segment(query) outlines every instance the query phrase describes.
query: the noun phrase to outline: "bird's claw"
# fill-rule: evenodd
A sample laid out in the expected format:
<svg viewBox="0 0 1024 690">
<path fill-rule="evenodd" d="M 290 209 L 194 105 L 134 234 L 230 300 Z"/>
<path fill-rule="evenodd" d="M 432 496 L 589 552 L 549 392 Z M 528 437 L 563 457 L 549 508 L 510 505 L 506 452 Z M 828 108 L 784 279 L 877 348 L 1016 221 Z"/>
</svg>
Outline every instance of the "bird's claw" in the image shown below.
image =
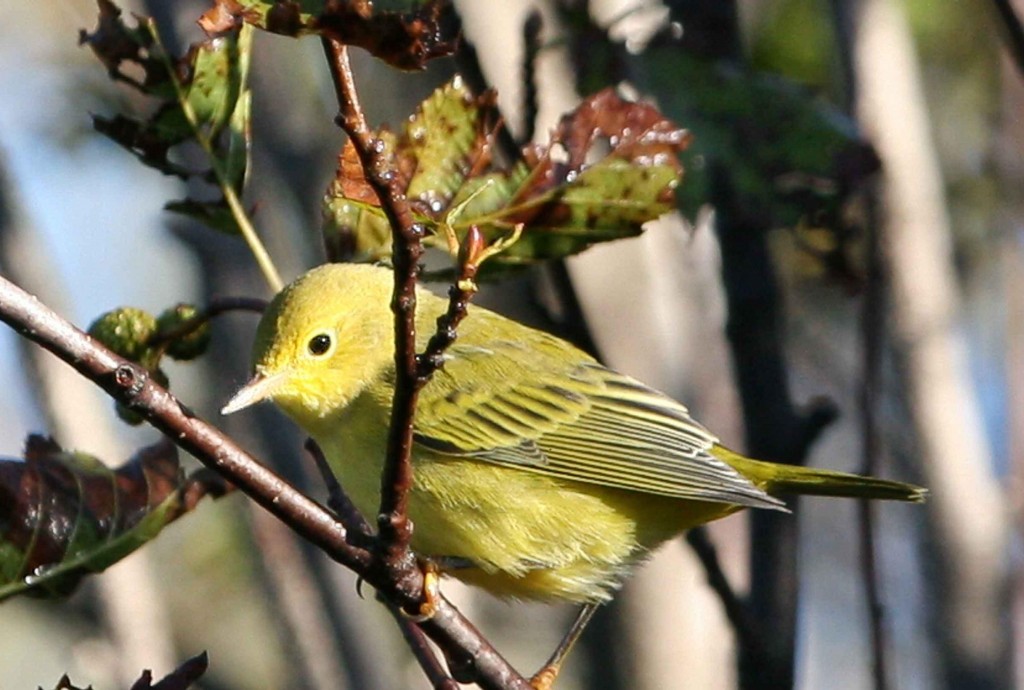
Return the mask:
<svg viewBox="0 0 1024 690">
<path fill-rule="evenodd" d="M 423 574 L 423 600 L 417 612 L 412 613 L 403 608 L 399 609 L 404 617 L 416 623 L 420 623 L 430 620 L 437 613 L 440 596 L 440 571 L 438 565 L 432 560 L 426 559 L 420 562 Z"/>
</svg>

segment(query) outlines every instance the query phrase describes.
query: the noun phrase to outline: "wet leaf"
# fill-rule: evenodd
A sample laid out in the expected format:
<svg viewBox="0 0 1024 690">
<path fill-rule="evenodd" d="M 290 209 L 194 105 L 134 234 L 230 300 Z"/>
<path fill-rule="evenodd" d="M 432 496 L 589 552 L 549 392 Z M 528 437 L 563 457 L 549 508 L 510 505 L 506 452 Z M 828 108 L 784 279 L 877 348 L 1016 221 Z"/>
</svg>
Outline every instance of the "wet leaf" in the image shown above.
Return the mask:
<svg viewBox="0 0 1024 690">
<path fill-rule="evenodd" d="M 108 0 L 98 0 L 100 12 L 97 28 L 93 33 L 80 32 L 80 43 L 89 45 L 114 79 L 129 84 L 152 100 L 152 114 L 145 118 L 118 114 L 111 117 L 93 115 L 95 129 L 134 154 L 145 164 L 166 174 L 205 182 L 220 181 L 240 194 L 249 166 L 251 94 L 247 85 L 253 27 L 240 23 L 191 46 L 186 55 L 180 59 L 169 55 L 161 43 L 152 19 L 137 17 L 132 28 L 121 19 L 121 11 Z M 166 205 L 168 209 L 196 218 L 221 231 L 238 232 L 230 213 L 225 218 L 223 197 L 219 195 L 210 200 L 187 199 Z M 174 148 L 190 142 L 198 144 L 214 172 L 190 170 L 175 159 Z M 131 76 L 139 71 L 144 75 L 141 79 Z"/>
<path fill-rule="evenodd" d="M 347 45 L 362 48 L 392 66 L 408 70 L 423 69 L 429 60 L 451 54 L 454 49 L 454 36 L 447 35 L 442 27 L 442 13 L 447 3 L 431 0 L 405 12 L 373 10 L 371 3 L 360 3 L 323 0 L 278 1 L 215 0 L 214 7 L 203 15 L 199 24 L 210 33 L 229 30 L 244 22 L 271 32 L 294 37 L 310 34 L 319 34 L 336 39 Z"/>
<path fill-rule="evenodd" d="M 491 153 L 497 125 L 493 93 L 473 97 L 459 78 L 438 90 L 424 102 L 398 135 L 379 133 L 382 145 L 413 209 L 415 218 L 432 232 L 425 243 L 456 253 L 458 241 L 471 226 L 479 228 L 489 245 L 511 237 L 521 225 L 522 234 L 487 264 L 489 270 L 577 253 L 591 244 L 640 234 L 643 224 L 674 208 L 673 191 L 683 171 L 676 155 L 689 144 L 689 134 L 664 118 L 652 105 L 623 100 L 611 89 L 600 92 L 563 117 L 548 144 L 527 146 L 521 161 L 506 170 L 494 166 Z M 351 148 L 347 147 L 340 156 L 338 174 L 324 200 L 324 239 L 336 258 L 381 259 L 390 255 L 390 228 Z"/>
<path fill-rule="evenodd" d="M 784 77 L 753 71 L 728 61 L 702 55 L 710 52 L 696 33 L 675 36 L 667 30 L 638 54 L 611 40 L 606 31 L 596 28 L 586 14 L 574 10 L 561 18 L 572 27 L 571 51 L 576 57 L 580 83 L 592 88 L 595 83 L 628 80 L 655 97 L 668 116 L 685 121 L 694 134 L 694 144 L 682 157 L 688 168 L 687 184 L 679 190 L 680 209 L 692 219 L 702 204 L 725 206 L 741 227 L 790 229 L 806 263 L 816 265 L 815 270 L 854 288 L 862 279 L 858 223 L 853 219 L 864 213 L 858 204 L 864 184 L 881 167 L 877 156 L 850 119 L 837 108 Z M 815 228 L 826 231 L 832 237 L 824 249 Z"/>
<path fill-rule="evenodd" d="M 151 540 L 168 524 L 192 508 L 202 495 L 224 493 L 223 483 L 185 478 L 179 466 L 175 447 L 167 439 L 139 451 L 134 457 L 117 469 L 108 468 L 92 455 L 65 450 L 48 438 L 33 435 L 27 439 L 24 459 L 0 459 L 0 600 L 20 594 L 42 597 L 62 597 L 72 592 L 84 576 L 103 570 Z"/>
</svg>

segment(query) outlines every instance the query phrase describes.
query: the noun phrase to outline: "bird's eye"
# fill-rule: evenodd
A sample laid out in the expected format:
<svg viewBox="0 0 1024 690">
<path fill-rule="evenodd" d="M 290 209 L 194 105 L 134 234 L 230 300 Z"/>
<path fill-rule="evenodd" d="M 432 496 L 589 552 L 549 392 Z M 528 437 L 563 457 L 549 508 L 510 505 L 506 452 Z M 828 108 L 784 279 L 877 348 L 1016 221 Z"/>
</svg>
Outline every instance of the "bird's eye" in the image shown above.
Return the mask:
<svg viewBox="0 0 1024 690">
<path fill-rule="evenodd" d="M 317 356 L 322 356 L 330 350 L 332 343 L 331 337 L 325 333 L 321 333 L 314 336 L 310 339 L 307 347 L 310 354 Z"/>
</svg>

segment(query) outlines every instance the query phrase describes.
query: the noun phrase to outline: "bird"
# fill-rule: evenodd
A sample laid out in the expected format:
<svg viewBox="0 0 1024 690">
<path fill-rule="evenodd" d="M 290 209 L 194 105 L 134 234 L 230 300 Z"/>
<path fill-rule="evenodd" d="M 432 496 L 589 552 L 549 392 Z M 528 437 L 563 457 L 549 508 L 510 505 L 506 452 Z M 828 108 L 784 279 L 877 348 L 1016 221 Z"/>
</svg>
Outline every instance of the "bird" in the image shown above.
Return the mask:
<svg viewBox="0 0 1024 690">
<path fill-rule="evenodd" d="M 444 573 L 504 598 L 585 604 L 581 620 L 610 598 L 630 572 L 661 544 L 687 530 L 747 508 L 787 511 L 780 494 L 805 494 L 921 502 L 927 491 L 910 484 L 819 469 L 754 460 L 725 447 L 676 400 L 601 363 L 568 342 L 471 304 L 453 343 L 443 352 L 442 365 L 420 391 L 414 419 L 413 480 L 408 501 L 412 550 Z M 389 267 L 333 262 L 313 268 L 276 294 L 257 326 L 252 355 L 253 376 L 222 409 L 225 415 L 269 399 L 314 439 L 354 505 L 366 516 L 378 511 L 395 379 L 393 318 L 390 306 L 395 277 Z M 417 287 L 416 332 L 420 351 L 449 301 Z M 557 670 L 565 651 L 546 666 Z"/>
</svg>

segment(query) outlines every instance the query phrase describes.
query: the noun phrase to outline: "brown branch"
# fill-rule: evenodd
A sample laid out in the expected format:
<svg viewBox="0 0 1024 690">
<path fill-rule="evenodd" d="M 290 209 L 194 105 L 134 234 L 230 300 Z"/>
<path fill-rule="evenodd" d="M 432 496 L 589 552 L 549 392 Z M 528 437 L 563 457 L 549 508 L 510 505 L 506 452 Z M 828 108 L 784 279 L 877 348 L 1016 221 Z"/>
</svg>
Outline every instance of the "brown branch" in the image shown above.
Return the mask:
<svg viewBox="0 0 1024 690">
<path fill-rule="evenodd" d="M 240 489 L 280 518 L 294 526 L 301 535 L 325 550 L 336 560 L 354 569 L 365 569 L 369 562 L 369 554 L 348 546 L 344 539 L 345 529 L 322 507 L 293 489 L 273 472 L 256 461 L 216 428 L 198 418 L 172 395 L 154 381 L 143 367 L 118 356 L 72 325 L 33 297 L 5 279 L 0 278 L 0 318 L 21 334 L 54 353 L 117 400 L 130 407 L 177 444 L 223 475 Z"/>
<path fill-rule="evenodd" d="M 886 299 L 885 273 L 878 234 L 880 220 L 877 194 L 873 189 L 868 200 L 868 222 L 863 230 L 866 235 L 867 271 L 861 318 L 862 364 L 862 380 L 859 393 L 862 451 L 861 473 L 870 476 L 878 476 L 878 461 L 881 449 L 881 439 L 878 419 L 880 392 L 883 386 L 882 375 L 882 358 L 886 332 L 885 327 Z M 874 512 L 873 502 L 861 499 L 858 503 L 858 524 L 862 578 L 864 582 L 872 655 L 873 690 L 885 690 L 889 687 L 885 638 L 884 609 L 877 565 Z"/>
<path fill-rule="evenodd" d="M 396 378 L 385 465 L 382 475 L 381 502 L 378 517 L 379 548 L 383 566 L 395 573 L 417 568 L 408 546 L 413 527 L 407 516 L 408 495 L 412 484 L 411 454 L 415 409 L 421 380 L 418 375 L 415 339 L 416 284 L 419 259 L 422 255 L 423 227 L 414 221 L 399 180 L 390 166 L 379 141 L 370 130 L 359 102 L 345 45 L 326 37 L 323 41 L 339 105 L 338 123 L 348 135 L 359 157 L 367 180 L 381 202 L 381 207 L 392 229 L 392 256 L 395 283 L 391 306 L 395 316 L 395 358 Z"/>
<path fill-rule="evenodd" d="M 861 229 L 866 241 L 866 266 L 860 328 L 862 352 L 862 373 L 859 397 L 862 450 L 861 474 L 876 477 L 881 443 L 878 421 L 879 394 L 882 388 L 882 357 L 885 338 L 885 292 L 883 263 L 878 234 L 880 220 L 878 190 L 872 186 L 865 192 L 866 221 Z M 872 659 L 873 690 L 885 690 L 889 687 L 883 604 L 878 572 L 875 533 L 874 507 L 871 501 L 861 500 L 858 504 L 858 525 L 861 578 L 864 584 Z M 852 118 L 857 111 L 858 79 L 854 51 L 857 35 L 857 9 L 854 4 L 845 0 L 831 0 L 831 17 L 836 40 L 844 109 Z"/>
<path fill-rule="evenodd" d="M 408 496 L 413 480 L 411 458 L 414 418 L 419 389 L 429 380 L 430 372 L 421 375 L 420 360 L 416 352 L 416 291 L 418 264 L 423 252 L 423 227 L 414 220 L 400 183 L 380 145 L 370 130 L 359 102 L 346 47 L 338 41 L 324 37 L 323 42 L 340 110 L 336 120 L 348 135 L 359 157 L 366 179 L 380 200 L 382 209 L 392 229 L 392 259 L 395 281 L 391 307 L 395 315 L 395 388 L 385 464 L 382 477 L 375 570 L 398 590 L 409 595 L 406 586 L 414 586 L 415 606 L 389 595 L 389 600 L 397 605 L 417 610 L 423 595 L 423 577 L 409 548 L 413 525 L 407 515 Z M 500 678 L 500 687 L 529 688 L 528 684 L 453 607 L 449 605 L 438 609 L 430 619 L 418 625 L 436 641 L 438 633 L 452 633 L 454 621 L 465 625 L 448 646 L 442 646 L 450 663 L 454 660 L 462 671 L 461 682 L 480 682 Z M 465 313 L 465 300 L 449 311 Z"/>
<path fill-rule="evenodd" d="M 457 336 L 457 327 L 467 314 L 469 302 L 476 290 L 475 281 L 479 266 L 476 260 L 485 250 L 485 241 L 482 233 L 476 225 L 468 228 L 459 253 L 459 265 L 457 275 L 449 289 L 449 303 L 446 312 L 437 319 L 436 328 L 423 353 L 418 356 L 417 376 L 421 385 L 425 384 L 436 371 L 443 366 L 445 350 L 453 344 Z"/>
<path fill-rule="evenodd" d="M 221 475 L 335 561 L 352 569 L 396 605 L 412 608 L 419 606 L 423 588 L 422 575 L 417 568 L 399 578 L 373 566 L 373 554 L 346 542 L 346 527 L 322 506 L 302 494 L 239 447 L 231 438 L 196 416 L 137 365 L 116 355 L 14 284 L 0 277 L 0 319 L 23 336 L 46 348 L 120 402 L 132 408 L 175 443 Z M 473 681 L 490 690 L 529 690 L 530 686 L 447 600 L 440 598 L 436 615 L 420 627 L 452 658 L 456 658 L 473 670 Z"/>
<path fill-rule="evenodd" d="M 386 606 L 394 618 L 406 642 L 427 678 L 435 690 L 459 690 L 459 685 L 445 670 L 441 665 L 429 644 L 424 633 L 417 624 L 402 614 L 401 610 L 391 604 Z"/>
<path fill-rule="evenodd" d="M 373 539 L 370 525 L 345 493 L 319 446 L 311 439 L 307 439 L 305 447 L 312 457 L 328 489 L 329 495 L 329 506 L 338 514 L 349 529 L 350 543 L 364 544 Z M 402 614 L 400 609 L 390 602 L 382 601 L 393 616 L 404 638 L 424 672 L 435 688 L 442 690 L 456 690 L 459 686 L 441 667 L 426 641 L 423 632 L 414 621 Z M 354 541 L 355 536 L 362 542 Z"/>
<path fill-rule="evenodd" d="M 373 537 L 372 528 L 365 518 L 358 510 L 342 488 L 321 449 L 312 438 L 308 438 L 305 443 L 305 448 L 313 459 L 328 490 L 328 506 L 334 511 L 341 521 L 348 529 L 348 542 L 369 550 Z"/>
<path fill-rule="evenodd" d="M 734 371 L 741 401 L 749 455 L 777 462 L 804 465 L 811 445 L 837 415 L 835 405 L 824 400 L 813 401 L 806 409 L 798 409 L 791 396 L 782 333 L 782 306 L 778 293 L 778 281 L 769 252 L 765 219 L 751 214 L 738 202 L 734 181 L 727 171 L 717 166 L 711 168 L 711 199 L 716 209 L 716 223 L 722 256 L 721 271 L 728 307 L 727 336 L 731 346 Z M 740 688 L 749 689 L 792 687 L 794 680 L 797 590 L 797 520 L 772 511 L 750 511 L 752 589 L 748 600 L 751 613 L 758 626 L 774 631 L 761 649 L 740 649 Z M 799 504 L 790 505 L 795 514 Z"/>
<path fill-rule="evenodd" d="M 721 565 L 715 545 L 711 540 L 707 528 L 702 526 L 688 530 L 685 536 L 687 542 L 703 566 L 709 586 L 719 598 L 726 616 L 732 626 L 737 637 L 738 647 L 754 657 L 760 658 L 764 653 L 765 642 L 762 630 L 752 616 L 748 607 L 732 587 Z"/>
</svg>

